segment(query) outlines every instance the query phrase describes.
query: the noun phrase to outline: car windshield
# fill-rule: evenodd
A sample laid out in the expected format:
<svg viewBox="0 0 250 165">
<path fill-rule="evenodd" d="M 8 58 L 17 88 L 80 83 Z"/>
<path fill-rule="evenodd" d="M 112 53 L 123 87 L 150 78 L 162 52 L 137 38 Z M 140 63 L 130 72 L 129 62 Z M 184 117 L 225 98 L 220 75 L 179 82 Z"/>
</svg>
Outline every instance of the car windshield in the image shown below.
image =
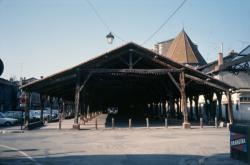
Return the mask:
<svg viewBox="0 0 250 165">
<path fill-rule="evenodd" d="M 0 113 L 0 118 L 5 118 L 5 115 L 2 113 Z"/>
</svg>

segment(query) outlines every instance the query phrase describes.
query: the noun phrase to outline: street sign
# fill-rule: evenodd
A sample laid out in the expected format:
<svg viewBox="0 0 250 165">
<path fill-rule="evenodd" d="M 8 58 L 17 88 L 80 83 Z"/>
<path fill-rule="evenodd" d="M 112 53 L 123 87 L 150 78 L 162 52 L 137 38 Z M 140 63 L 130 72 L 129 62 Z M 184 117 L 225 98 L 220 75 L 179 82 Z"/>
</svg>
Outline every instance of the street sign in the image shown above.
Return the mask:
<svg viewBox="0 0 250 165">
<path fill-rule="evenodd" d="M 238 150 L 243 152 L 247 152 L 247 143 L 246 136 L 247 135 L 238 133 L 230 132 L 230 145 L 232 149 Z"/>
<path fill-rule="evenodd" d="M 27 95 L 23 92 L 22 92 L 19 98 L 20 106 L 21 107 L 25 107 L 27 104 L 28 99 Z"/>
</svg>

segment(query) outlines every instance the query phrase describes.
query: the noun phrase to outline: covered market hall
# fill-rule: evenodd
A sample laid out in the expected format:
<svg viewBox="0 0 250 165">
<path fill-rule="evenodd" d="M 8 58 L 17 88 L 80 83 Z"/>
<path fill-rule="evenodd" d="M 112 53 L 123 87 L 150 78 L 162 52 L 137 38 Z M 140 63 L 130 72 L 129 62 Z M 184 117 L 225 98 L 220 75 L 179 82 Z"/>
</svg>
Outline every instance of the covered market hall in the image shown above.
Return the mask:
<svg viewBox="0 0 250 165">
<path fill-rule="evenodd" d="M 27 94 L 34 92 L 40 93 L 41 97 L 41 102 L 48 97 L 54 97 L 62 100 L 61 110 L 65 110 L 64 105 L 69 104 L 73 107 L 74 113 L 74 119 L 73 128 L 80 129 L 80 120 L 86 118 L 89 113 L 98 112 L 106 112 L 109 107 L 117 107 L 119 115 L 136 120 L 142 118 L 156 116 L 181 119 L 183 128 L 190 128 L 190 120 L 199 120 L 201 113 L 198 102 L 199 96 L 203 96 L 209 100 L 209 102 L 213 101 L 213 96 L 217 95 L 218 108 L 221 112 L 221 96 L 223 92 L 227 95 L 228 100 L 228 111 L 230 124 L 233 120 L 231 94 L 233 87 L 212 77 L 208 76 L 192 67 L 175 62 L 169 58 L 131 42 L 88 61 L 73 67 L 52 75 L 22 86 L 22 90 Z M 212 118 L 217 117 L 216 108 L 207 106 L 206 113 Z M 29 110 L 26 107 L 26 124 L 29 124 L 27 118 Z M 194 103 L 194 108 L 191 103 L 188 110 L 187 100 Z"/>
</svg>

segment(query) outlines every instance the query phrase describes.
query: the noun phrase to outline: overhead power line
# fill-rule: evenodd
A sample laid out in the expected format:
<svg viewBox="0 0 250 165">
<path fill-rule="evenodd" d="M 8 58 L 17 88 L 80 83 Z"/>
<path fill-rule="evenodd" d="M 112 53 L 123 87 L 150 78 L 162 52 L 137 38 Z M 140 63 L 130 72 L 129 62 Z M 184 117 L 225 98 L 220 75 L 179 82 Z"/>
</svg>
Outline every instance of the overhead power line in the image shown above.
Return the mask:
<svg viewBox="0 0 250 165">
<path fill-rule="evenodd" d="M 164 27 L 176 13 L 182 8 L 187 1 L 188 0 L 183 0 L 183 1 L 174 11 L 161 25 L 157 28 L 155 32 L 154 32 L 144 41 L 142 45 L 144 45 L 150 40 Z"/>
<path fill-rule="evenodd" d="M 97 10 L 93 4 L 88 0 L 86 0 L 86 1 L 91 8 L 92 9 L 99 20 L 110 33 L 111 31 L 113 35 L 117 38 L 124 42 L 127 42 L 119 36 L 114 32 L 111 30 L 110 26 L 106 23 Z"/>
</svg>

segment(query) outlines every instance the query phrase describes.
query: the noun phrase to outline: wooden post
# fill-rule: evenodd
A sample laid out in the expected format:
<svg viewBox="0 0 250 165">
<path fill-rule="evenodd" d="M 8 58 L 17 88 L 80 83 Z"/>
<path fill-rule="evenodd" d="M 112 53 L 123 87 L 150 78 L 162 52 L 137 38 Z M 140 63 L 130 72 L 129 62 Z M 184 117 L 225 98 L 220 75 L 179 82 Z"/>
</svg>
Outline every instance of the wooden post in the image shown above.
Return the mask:
<svg viewBox="0 0 250 165">
<path fill-rule="evenodd" d="M 43 117 L 44 106 L 45 98 L 44 100 L 45 96 L 41 94 L 40 95 L 40 109 L 41 107 L 40 120 L 42 122 L 44 122 L 44 115 Z"/>
<path fill-rule="evenodd" d="M 129 128 L 132 128 L 132 120 L 133 119 L 129 118 Z"/>
<path fill-rule="evenodd" d="M 213 94 L 212 92 L 209 96 L 209 113 L 210 119 L 208 120 L 210 120 L 214 119 L 215 115 L 215 111 L 213 105 Z"/>
<path fill-rule="evenodd" d="M 62 103 L 60 98 L 56 99 L 58 100 L 59 108 L 59 130 L 61 130 L 62 116 Z"/>
<path fill-rule="evenodd" d="M 181 113 L 179 101 L 181 99 L 177 98 L 176 100 L 177 110 L 177 117 L 180 118 L 181 118 Z"/>
<path fill-rule="evenodd" d="M 65 117 L 66 105 L 64 104 L 66 104 L 65 101 L 66 100 L 63 100 L 62 105 L 62 119 L 65 119 Z"/>
<path fill-rule="evenodd" d="M 169 119 L 165 118 L 165 128 L 168 128 L 168 120 Z"/>
<path fill-rule="evenodd" d="M 218 105 L 218 120 L 220 121 L 222 118 L 222 93 L 221 92 L 217 92 L 216 94 Z"/>
<path fill-rule="evenodd" d="M 181 108 L 183 115 L 184 119 L 183 124 L 183 128 L 190 128 L 190 123 L 188 121 L 187 103 L 186 97 L 185 86 L 185 75 L 183 70 L 180 74 L 179 80 L 180 82 L 180 87 L 181 103 Z"/>
<path fill-rule="evenodd" d="M 190 107 L 190 119 L 192 122 L 193 118 L 193 104 L 192 106 L 193 101 L 193 97 L 191 97 L 193 96 L 189 97 Z"/>
<path fill-rule="evenodd" d="M 203 118 L 201 116 L 200 121 L 200 128 L 203 128 Z"/>
<path fill-rule="evenodd" d="M 226 94 L 228 101 L 228 112 L 230 124 L 233 124 L 234 120 L 233 122 L 233 114 L 232 105 L 231 94 L 228 90 L 226 93 Z"/>
<path fill-rule="evenodd" d="M 28 129 L 29 121 L 29 106 L 28 108 L 29 100 L 29 95 L 26 91 L 25 93 L 25 102 L 24 111 L 25 115 L 24 122 L 24 126 L 27 130 Z"/>
<path fill-rule="evenodd" d="M 167 115 L 166 110 L 166 101 L 167 100 L 163 101 L 162 105 L 163 103 L 163 117 L 166 117 L 166 113 Z"/>
<path fill-rule="evenodd" d="M 209 113 L 208 108 L 209 110 L 208 103 L 208 96 L 206 95 L 204 95 L 205 105 L 204 103 L 204 108 L 207 121 L 209 120 Z M 205 122 L 206 122 L 206 121 L 205 120 Z"/>
<path fill-rule="evenodd" d="M 62 118 L 62 113 L 60 111 L 59 116 L 59 130 L 61 130 L 61 126 Z"/>
<path fill-rule="evenodd" d="M 116 128 L 115 127 L 114 117 L 113 119 L 112 117 L 112 129 Z"/>
<path fill-rule="evenodd" d="M 80 126 L 78 122 L 78 120 L 80 105 L 79 107 L 80 101 L 79 103 L 80 97 L 80 76 L 81 75 L 77 74 L 76 81 L 75 96 L 75 113 L 74 122 L 73 129 L 80 129 Z"/>
<path fill-rule="evenodd" d="M 49 121 L 53 120 L 52 119 L 52 111 L 53 105 L 52 107 L 53 103 L 53 99 L 50 95 L 49 97 L 50 107 L 50 116 Z"/>
<path fill-rule="evenodd" d="M 197 95 L 198 96 L 194 96 L 195 110 L 196 117 L 196 121 L 199 121 L 200 114 L 198 113 L 200 113 L 199 110 L 199 106 L 198 102 L 199 100 L 199 96 Z"/>
<path fill-rule="evenodd" d="M 149 128 L 149 118 L 147 116 L 146 121 L 147 128 Z"/>
<path fill-rule="evenodd" d="M 218 120 L 216 116 L 215 119 L 215 128 L 218 128 Z"/>
<path fill-rule="evenodd" d="M 169 101 L 170 105 L 170 116 L 174 118 L 175 116 L 175 104 L 174 106 L 175 102 L 175 99 L 172 97 L 171 96 Z"/>
</svg>

